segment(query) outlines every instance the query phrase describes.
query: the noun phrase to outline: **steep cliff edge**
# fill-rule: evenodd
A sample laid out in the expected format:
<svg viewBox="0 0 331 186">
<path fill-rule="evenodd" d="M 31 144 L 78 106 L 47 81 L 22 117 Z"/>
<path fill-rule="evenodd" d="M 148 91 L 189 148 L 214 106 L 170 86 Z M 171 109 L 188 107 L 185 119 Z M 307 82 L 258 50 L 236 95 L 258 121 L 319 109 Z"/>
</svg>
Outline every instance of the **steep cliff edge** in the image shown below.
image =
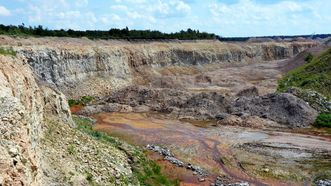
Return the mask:
<svg viewBox="0 0 331 186">
<path fill-rule="evenodd" d="M 205 65 L 233 63 L 263 62 L 288 58 L 293 56 L 307 48 L 318 45 L 314 41 L 292 42 L 286 42 L 246 43 L 224 43 L 217 41 L 166 42 L 139 42 L 111 41 L 94 41 L 83 39 L 57 38 L 49 38 L 17 39 L 2 37 L 1 43 L 9 46 L 13 46 L 20 56 L 26 58 L 28 63 L 39 78 L 50 84 L 57 86 L 65 95 L 75 98 L 85 95 L 106 95 L 116 90 L 135 84 L 142 83 L 141 79 L 145 80 L 144 84 L 148 84 L 155 74 L 158 74 L 160 69 L 171 67 L 190 67 L 203 69 Z M 150 72 L 155 72 L 152 77 L 144 78 Z"/>
<path fill-rule="evenodd" d="M 0 56 L 0 127 L 1 134 L 0 155 L 0 183 L 5 185 L 9 184 L 18 185 L 37 185 L 40 180 L 42 173 L 40 161 L 42 152 L 40 148 L 40 139 L 43 133 L 43 122 L 44 114 L 50 113 L 56 111 L 66 123 L 72 123 L 71 116 L 64 95 L 49 88 L 38 85 L 28 64 L 24 63 L 22 59 L 11 57 Z M 50 103 L 55 109 L 51 108 Z M 62 99 L 64 101 L 58 101 Z"/>
<path fill-rule="evenodd" d="M 0 54 L 0 167 L 0 185 L 48 185 L 67 184 L 71 183 L 80 185 L 89 183 L 92 179 L 86 180 L 86 173 L 93 175 L 93 183 L 110 183 L 116 181 L 115 175 L 122 179 L 132 177 L 132 172 L 130 167 L 127 162 L 128 158 L 125 153 L 113 146 L 104 144 L 97 141 L 85 134 L 79 132 L 74 129 L 75 125 L 72 120 L 66 98 L 62 93 L 36 80 L 29 65 L 20 58 L 12 57 L 5 57 Z M 108 173 L 102 175 L 103 181 L 94 179 L 99 179 L 97 171 L 103 170 L 106 167 Z M 75 148 L 82 148 L 73 155 Z M 94 155 L 98 151 L 102 151 L 101 155 Z M 88 165 L 93 163 L 93 168 Z M 84 140 L 84 144 L 78 145 Z M 85 157 L 80 159 L 75 157 Z"/>
<path fill-rule="evenodd" d="M 155 163 L 148 160 L 140 150 L 123 142 L 92 130 L 91 122 L 75 117 L 75 124 L 72 119 L 66 98 L 62 93 L 35 77 L 31 67 L 21 58 L 0 55 L 0 186 L 19 185 L 134 185 L 140 185 L 145 179 L 149 181 L 168 180 L 159 172 L 155 171 Z M 150 177 L 146 178 L 145 174 L 154 174 Z"/>
</svg>

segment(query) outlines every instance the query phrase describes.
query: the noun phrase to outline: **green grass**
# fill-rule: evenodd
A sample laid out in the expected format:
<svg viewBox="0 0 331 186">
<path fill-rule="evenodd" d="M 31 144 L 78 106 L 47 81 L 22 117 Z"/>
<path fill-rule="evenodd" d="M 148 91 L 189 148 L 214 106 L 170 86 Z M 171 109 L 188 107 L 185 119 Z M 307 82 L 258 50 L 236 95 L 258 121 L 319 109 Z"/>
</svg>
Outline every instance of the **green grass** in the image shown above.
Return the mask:
<svg viewBox="0 0 331 186">
<path fill-rule="evenodd" d="M 94 100 L 94 97 L 90 96 L 85 96 L 81 97 L 81 98 L 77 100 L 73 99 L 69 99 L 68 102 L 69 106 L 71 107 L 77 105 L 82 105 L 84 106 Z"/>
<path fill-rule="evenodd" d="M 74 145 L 72 144 L 70 144 L 67 148 L 68 153 L 71 155 L 75 154 L 76 153 L 76 149 Z"/>
<path fill-rule="evenodd" d="M 118 147 L 121 143 L 117 140 L 116 140 L 112 137 L 105 133 L 93 130 L 93 128 L 90 120 L 84 118 L 80 118 L 76 116 L 73 116 L 73 119 L 77 126 L 77 129 L 93 137 L 97 140 L 99 140 L 105 142 L 110 143 L 115 146 Z"/>
<path fill-rule="evenodd" d="M 14 51 L 12 47 L 8 48 L 6 48 L 0 47 L 0 55 L 11 56 L 16 56 L 16 51 Z"/>
<path fill-rule="evenodd" d="M 291 87 L 298 87 L 304 89 L 309 89 L 314 90 L 320 93 L 325 96 L 329 99 L 331 99 L 331 48 L 330 48 L 320 55 L 312 58 L 310 62 L 289 72 L 288 74 L 279 81 L 278 90 L 282 92 L 286 90 Z"/>
<path fill-rule="evenodd" d="M 160 166 L 155 163 L 155 161 L 149 160 L 143 152 L 137 148 L 131 147 L 128 150 L 128 147 L 120 141 L 105 133 L 93 130 L 90 120 L 73 116 L 73 120 L 75 121 L 78 130 L 91 136 L 97 140 L 99 140 L 103 142 L 108 143 L 124 151 L 127 155 L 133 159 L 133 164 L 131 164 L 133 171 L 134 175 L 139 181 L 141 185 L 148 186 L 166 186 L 179 185 L 179 180 L 171 180 L 162 174 Z"/>
<path fill-rule="evenodd" d="M 331 114 L 329 113 L 321 113 L 317 118 L 315 122 L 315 126 L 320 127 L 326 127 L 331 128 Z"/>
</svg>

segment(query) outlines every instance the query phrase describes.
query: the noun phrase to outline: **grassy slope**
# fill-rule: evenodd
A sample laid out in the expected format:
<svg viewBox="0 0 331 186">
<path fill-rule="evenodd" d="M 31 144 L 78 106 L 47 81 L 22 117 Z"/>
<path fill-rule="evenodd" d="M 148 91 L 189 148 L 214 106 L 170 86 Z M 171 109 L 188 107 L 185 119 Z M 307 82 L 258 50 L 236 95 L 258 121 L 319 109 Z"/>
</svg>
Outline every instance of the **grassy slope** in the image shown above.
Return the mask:
<svg viewBox="0 0 331 186">
<path fill-rule="evenodd" d="M 290 87 L 299 87 L 305 89 L 309 89 L 317 91 L 325 96 L 329 99 L 331 99 L 331 47 L 325 51 L 325 52 L 318 56 L 314 57 L 312 61 L 296 69 L 289 72 L 286 76 L 282 78 L 279 82 L 278 91 L 286 91 Z"/>
</svg>

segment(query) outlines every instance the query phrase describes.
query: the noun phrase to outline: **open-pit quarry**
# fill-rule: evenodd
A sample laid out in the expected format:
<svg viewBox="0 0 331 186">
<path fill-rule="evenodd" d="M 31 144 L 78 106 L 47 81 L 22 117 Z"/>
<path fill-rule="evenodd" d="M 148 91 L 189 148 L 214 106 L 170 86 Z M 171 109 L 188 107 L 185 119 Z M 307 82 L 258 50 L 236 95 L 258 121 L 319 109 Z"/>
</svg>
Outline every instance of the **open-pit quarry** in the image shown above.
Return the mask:
<svg viewBox="0 0 331 186">
<path fill-rule="evenodd" d="M 278 80 L 290 70 L 301 64 L 298 54 L 315 48 L 324 48 L 321 43 L 313 40 L 254 42 L 221 42 L 217 40 L 201 41 L 145 41 L 97 40 L 65 38 L 19 38 L 0 36 L 1 47 L 11 48 L 17 56 L 0 56 L 1 63 L 0 68 L 0 185 L 82 185 L 87 184 L 110 185 L 140 185 L 139 178 L 135 175 L 136 149 L 161 167 L 162 174 L 181 185 L 307 185 L 321 184 L 328 185 L 331 178 L 331 130 L 311 128 L 319 112 L 305 101 L 290 92 L 282 93 L 276 91 Z M 71 117 L 89 120 L 94 130 L 108 134 L 121 143 L 109 146 L 80 131 Z M 69 108 L 68 100 L 80 100 L 83 96 L 92 98 L 88 103 Z"/>
</svg>

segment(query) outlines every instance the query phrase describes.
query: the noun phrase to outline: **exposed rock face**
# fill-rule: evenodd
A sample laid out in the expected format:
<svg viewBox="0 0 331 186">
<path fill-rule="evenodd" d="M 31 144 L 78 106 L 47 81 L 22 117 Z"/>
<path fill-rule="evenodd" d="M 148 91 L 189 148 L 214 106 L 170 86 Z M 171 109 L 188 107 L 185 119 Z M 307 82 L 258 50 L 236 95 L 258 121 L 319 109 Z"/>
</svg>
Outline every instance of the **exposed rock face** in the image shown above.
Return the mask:
<svg viewBox="0 0 331 186">
<path fill-rule="evenodd" d="M 21 49 L 20 54 L 26 58 L 28 63 L 32 68 L 37 76 L 41 79 L 52 85 L 55 85 L 66 93 L 73 96 L 78 93 L 78 95 L 86 94 L 95 95 L 106 93 L 114 89 L 129 85 L 131 81 L 130 69 L 129 68 L 126 57 L 118 51 L 108 50 L 109 51 L 94 49 L 92 47 L 82 52 L 78 48 L 77 50 L 61 48 L 32 48 L 31 50 Z"/>
<path fill-rule="evenodd" d="M 8 185 L 38 185 L 41 179 L 42 171 L 40 162 L 41 154 L 41 150 L 39 145 L 39 141 L 42 136 L 42 126 L 44 114 L 48 112 L 56 112 L 49 107 L 50 99 L 54 107 L 61 108 L 57 113 L 67 122 L 72 122 L 68 106 L 64 97 L 60 94 L 48 88 L 47 92 L 53 97 L 44 96 L 45 91 L 41 89 L 36 82 L 32 72 L 27 64 L 24 64 L 22 60 L 14 58 L 0 56 L 0 129 L 1 133 L 0 137 L 1 141 L 0 146 L 0 184 Z M 64 100 L 60 101 L 57 100 L 61 95 Z"/>
<path fill-rule="evenodd" d="M 235 62 L 258 62 L 275 60 L 288 58 L 308 48 L 318 44 L 314 42 L 286 42 L 246 43 L 233 44 L 229 43 L 222 43 L 218 41 L 208 41 L 186 42 L 181 43 L 175 42 L 168 42 L 133 43 L 114 41 L 97 41 L 73 40 L 60 38 L 56 38 L 56 42 L 49 38 L 47 41 L 41 38 L 34 42 L 41 44 L 37 46 L 26 41 L 18 39 L 9 43 L 20 42 L 21 47 L 14 47 L 21 56 L 25 57 L 35 73 L 39 78 L 49 83 L 57 86 L 65 95 L 75 98 L 85 95 L 108 95 L 113 91 L 138 83 L 134 80 L 138 78 L 143 78 L 139 70 L 153 69 L 174 66 L 197 66 L 222 63 Z M 208 82 L 208 79 L 201 79 Z M 6 44 L 6 40 L 1 42 Z"/>
<path fill-rule="evenodd" d="M 12 58 L 0 56 L 0 106 L 0 127 L 1 131 L 0 140 L 1 138 L 0 151 L 0 184 L 27 185 L 34 185 L 37 181 L 37 176 L 40 172 L 40 160 L 39 162 L 40 154 L 38 150 L 38 141 L 41 134 L 41 128 L 43 107 L 40 90 L 33 78 L 32 74 L 27 65 L 23 65 L 22 61 L 15 61 Z"/>
<path fill-rule="evenodd" d="M 57 116 L 65 123 L 70 125 L 70 126 L 74 127 L 74 123 L 71 118 L 71 114 L 69 108 L 66 97 L 60 92 L 51 88 L 47 86 L 42 86 L 40 85 L 43 97 L 44 105 L 44 113 Z"/>
</svg>

